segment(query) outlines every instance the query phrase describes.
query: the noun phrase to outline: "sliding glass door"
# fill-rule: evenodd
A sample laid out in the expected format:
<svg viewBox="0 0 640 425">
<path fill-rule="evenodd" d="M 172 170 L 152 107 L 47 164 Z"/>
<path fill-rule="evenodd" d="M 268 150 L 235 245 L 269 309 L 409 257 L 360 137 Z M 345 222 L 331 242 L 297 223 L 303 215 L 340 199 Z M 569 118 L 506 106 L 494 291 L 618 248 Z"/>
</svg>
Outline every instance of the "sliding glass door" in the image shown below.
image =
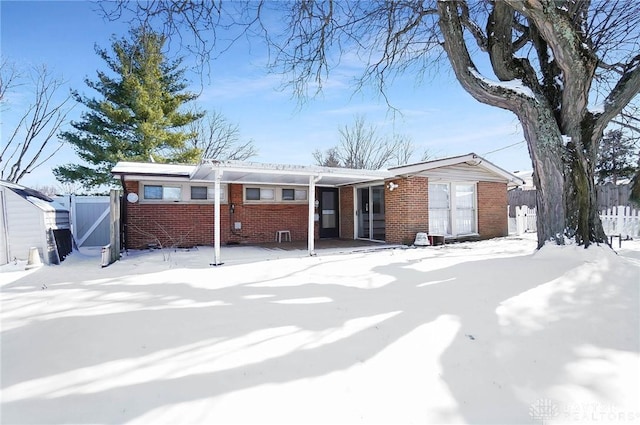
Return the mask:
<svg viewBox="0 0 640 425">
<path fill-rule="evenodd" d="M 368 239 L 380 241 L 385 241 L 385 221 L 384 198 L 384 185 L 364 187 L 357 189 L 357 208 L 356 212 L 357 218 L 357 234 L 358 238 Z"/>
</svg>

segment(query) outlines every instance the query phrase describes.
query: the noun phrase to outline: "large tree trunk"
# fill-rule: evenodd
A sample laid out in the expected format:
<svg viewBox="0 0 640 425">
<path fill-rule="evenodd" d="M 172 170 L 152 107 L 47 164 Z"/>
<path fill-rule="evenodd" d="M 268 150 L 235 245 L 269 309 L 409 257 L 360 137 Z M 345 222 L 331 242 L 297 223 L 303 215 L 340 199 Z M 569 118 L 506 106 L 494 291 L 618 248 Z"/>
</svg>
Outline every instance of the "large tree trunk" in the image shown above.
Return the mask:
<svg viewBox="0 0 640 425">
<path fill-rule="evenodd" d="M 575 238 L 576 242 L 587 247 L 592 243 L 608 243 L 606 234 L 603 229 L 598 210 L 597 193 L 595 182 L 595 166 L 597 159 L 597 143 L 592 142 L 595 136 L 591 134 L 582 134 L 583 140 L 572 139 L 567 145 L 565 180 L 565 209 L 567 213 L 566 222 L 567 235 Z"/>
<path fill-rule="evenodd" d="M 533 168 L 533 181 L 536 188 L 537 222 L 538 249 L 548 241 L 552 241 L 558 244 L 564 244 L 564 239 L 566 222 L 564 197 L 565 193 L 565 179 L 563 157 L 563 140 L 550 109 L 540 105 L 529 103 L 526 108 L 518 114 L 528 146 Z"/>
</svg>

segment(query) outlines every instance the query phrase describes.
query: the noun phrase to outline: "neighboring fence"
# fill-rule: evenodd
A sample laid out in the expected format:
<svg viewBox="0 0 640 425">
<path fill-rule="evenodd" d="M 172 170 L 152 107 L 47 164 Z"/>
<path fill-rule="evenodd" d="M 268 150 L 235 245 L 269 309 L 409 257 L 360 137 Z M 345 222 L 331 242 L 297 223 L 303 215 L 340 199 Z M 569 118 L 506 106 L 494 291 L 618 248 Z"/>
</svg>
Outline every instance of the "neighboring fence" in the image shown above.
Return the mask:
<svg viewBox="0 0 640 425">
<path fill-rule="evenodd" d="M 602 210 L 600 216 L 604 230 L 607 235 L 620 235 L 624 238 L 630 237 L 631 238 L 640 237 L 640 211 L 627 206 L 619 206 Z M 509 233 L 519 234 L 518 235 L 529 232 L 536 232 L 536 209 L 525 206 L 519 206 L 514 208 L 513 214 L 509 206 Z"/>
<path fill-rule="evenodd" d="M 532 233 L 537 231 L 536 220 L 536 208 L 530 208 L 525 205 L 513 207 L 508 206 L 509 233 L 520 235 L 524 233 Z"/>
<path fill-rule="evenodd" d="M 640 211 L 627 206 L 619 206 L 617 207 L 609 208 L 602 211 L 600 216 L 604 230 L 607 235 L 620 235 L 623 237 L 640 237 Z"/>
<path fill-rule="evenodd" d="M 612 183 L 606 183 L 597 186 L 597 192 L 598 206 L 599 210 L 621 206 L 633 206 L 630 202 L 631 183 L 615 185 Z"/>
<path fill-rule="evenodd" d="M 100 246 L 110 244 L 110 196 L 79 196 L 71 195 L 54 197 L 56 201 L 69 208 L 71 215 L 72 233 L 77 247 Z"/>
<path fill-rule="evenodd" d="M 631 183 L 615 185 L 612 183 L 606 183 L 601 185 L 596 186 L 598 203 L 598 209 L 603 210 L 609 208 L 621 206 L 633 206 L 630 202 Z M 515 217 L 515 208 L 518 206 L 527 206 L 534 209 L 536 205 L 536 190 L 524 190 L 514 189 L 508 191 L 508 204 L 511 208 L 509 217 Z"/>
</svg>

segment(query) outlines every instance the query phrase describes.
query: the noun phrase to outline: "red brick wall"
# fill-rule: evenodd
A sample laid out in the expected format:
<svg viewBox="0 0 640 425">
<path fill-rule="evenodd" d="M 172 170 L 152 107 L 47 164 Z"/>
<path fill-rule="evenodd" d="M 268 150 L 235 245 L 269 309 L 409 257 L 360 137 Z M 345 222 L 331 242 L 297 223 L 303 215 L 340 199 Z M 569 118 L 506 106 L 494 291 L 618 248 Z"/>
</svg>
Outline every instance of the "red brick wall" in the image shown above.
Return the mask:
<svg viewBox="0 0 640 425">
<path fill-rule="evenodd" d="M 354 189 L 351 185 L 347 187 L 341 187 L 339 190 L 340 220 L 340 238 L 352 239 L 354 234 Z"/>
<path fill-rule="evenodd" d="M 214 223 L 214 204 L 189 204 L 181 203 L 151 204 L 126 202 L 126 247 L 136 249 L 144 248 L 149 244 L 174 245 L 186 247 L 200 245 L 213 245 Z M 308 204 L 287 205 L 283 204 L 243 204 L 243 185 L 229 184 L 228 204 L 221 204 L 221 243 L 254 243 L 274 241 L 276 230 L 289 230 L 293 240 L 307 241 Z M 385 184 L 386 243 L 412 243 L 417 232 L 428 232 L 428 179 L 424 177 L 390 179 Z M 508 225 L 506 212 L 507 198 L 506 183 L 479 182 L 477 186 L 478 204 L 478 229 L 482 239 L 508 235 Z M 340 212 L 340 237 L 351 238 L 354 230 L 354 209 L 353 187 L 341 187 L 339 192 Z M 125 181 L 126 193 L 138 193 L 139 181 Z M 386 187 L 390 180 L 399 186 L 391 192 Z M 232 229 L 234 222 L 241 222 L 241 230 Z M 314 234 L 317 240 L 319 227 L 315 221 Z M 230 213 L 230 204 L 235 206 L 234 213 Z"/>
<path fill-rule="evenodd" d="M 386 242 L 391 243 L 412 243 L 417 232 L 428 232 L 428 179 L 425 177 L 412 177 L 410 178 L 401 178 L 385 181 L 385 208 L 386 230 Z M 399 186 L 392 191 L 386 187 L 390 181 Z"/>
<path fill-rule="evenodd" d="M 507 203 L 507 188 L 505 183 L 493 182 L 479 182 L 477 185 L 478 207 L 478 231 L 481 238 L 486 239 L 496 237 L 506 236 L 508 232 Z"/>
<path fill-rule="evenodd" d="M 167 204 L 126 203 L 126 248 L 137 249 L 146 248 L 149 243 L 159 243 L 163 246 L 176 246 L 187 247 L 201 245 L 213 245 L 214 225 L 214 203 L 207 204 L 167 203 Z M 238 184 L 229 184 L 228 204 L 221 204 L 221 244 L 233 243 L 250 243 L 271 242 L 275 240 L 275 231 L 280 230 L 290 230 L 292 240 L 307 240 L 308 204 L 243 204 L 243 186 Z M 125 181 L 126 193 L 139 193 L 139 181 Z M 241 229 L 237 230 L 233 228 L 235 222 L 241 222 Z M 230 212 L 230 204 L 234 204 L 234 213 Z"/>
</svg>

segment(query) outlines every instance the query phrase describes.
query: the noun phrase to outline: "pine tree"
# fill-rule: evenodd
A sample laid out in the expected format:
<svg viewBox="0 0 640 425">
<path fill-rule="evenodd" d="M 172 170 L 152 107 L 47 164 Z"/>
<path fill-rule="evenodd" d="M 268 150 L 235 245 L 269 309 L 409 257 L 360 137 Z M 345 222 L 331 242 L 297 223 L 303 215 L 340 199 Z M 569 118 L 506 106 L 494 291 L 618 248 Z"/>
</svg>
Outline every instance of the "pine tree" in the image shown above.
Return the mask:
<svg viewBox="0 0 640 425">
<path fill-rule="evenodd" d="M 197 95 L 187 91 L 181 59 L 169 61 L 163 52 L 165 37 L 143 27 L 130 32 L 130 40 L 123 38 L 112 42 L 112 54 L 96 46 L 96 52 L 106 63 L 111 73 L 97 71 L 97 80 L 85 80 L 86 85 L 99 93 L 100 98 L 92 98 L 81 95 L 76 91 L 72 93 L 75 99 L 89 109 L 81 115 L 81 121 L 71 123 L 74 130 L 61 133 L 61 138 L 72 145 L 79 157 L 90 165 L 69 164 L 55 168 L 54 173 L 60 182 L 78 182 L 88 188 L 113 183 L 110 171 L 116 162 L 123 160 L 177 163 L 197 161 L 200 154 L 199 149 L 187 147 L 186 141 L 194 136 L 188 129 L 190 124 L 202 117 L 202 112 L 183 112 L 185 105 L 196 99 Z"/>
<path fill-rule="evenodd" d="M 636 170 L 637 154 L 633 141 L 625 136 L 621 130 L 610 130 L 604 136 L 601 143 L 596 170 L 599 183 L 610 182 L 616 184 L 619 179 L 631 178 L 634 174 Z"/>
</svg>

